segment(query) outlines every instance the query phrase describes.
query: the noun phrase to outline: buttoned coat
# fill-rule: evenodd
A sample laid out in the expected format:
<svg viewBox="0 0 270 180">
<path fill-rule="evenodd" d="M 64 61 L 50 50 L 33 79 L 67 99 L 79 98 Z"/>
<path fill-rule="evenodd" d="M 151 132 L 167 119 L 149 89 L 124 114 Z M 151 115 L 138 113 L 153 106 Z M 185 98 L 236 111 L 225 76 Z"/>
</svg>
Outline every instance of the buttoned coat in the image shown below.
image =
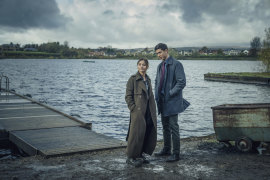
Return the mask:
<svg viewBox="0 0 270 180">
<path fill-rule="evenodd" d="M 186 79 L 183 66 L 180 62 L 174 59 L 174 58 L 170 56 L 167 60 L 166 69 L 166 71 L 163 84 L 164 88 L 164 99 L 162 105 L 161 104 L 161 98 L 159 90 L 161 73 L 161 68 L 163 61 L 159 64 L 157 68 L 157 72 L 155 82 L 155 98 L 157 103 L 158 109 L 158 113 L 159 115 L 162 111 L 162 116 L 166 117 L 167 116 L 175 115 L 182 112 L 189 106 L 189 102 L 187 102 L 184 98 L 183 100 L 183 95 L 182 91 L 186 85 Z"/>
<path fill-rule="evenodd" d="M 136 74 L 131 76 L 128 81 L 126 87 L 126 91 L 125 100 L 130 111 L 130 121 L 128 133 L 127 138 L 127 148 L 126 153 L 129 158 L 136 158 L 140 157 L 142 152 L 146 153 L 150 155 L 152 154 L 155 148 L 157 139 L 157 125 L 156 106 L 152 89 L 151 80 L 147 75 L 149 89 L 148 94 L 146 87 L 140 74 L 137 72 Z M 145 114 L 147 109 L 147 102 L 149 99 L 149 107 L 152 121 L 154 126 L 146 139 L 144 144 L 146 128 Z"/>
</svg>

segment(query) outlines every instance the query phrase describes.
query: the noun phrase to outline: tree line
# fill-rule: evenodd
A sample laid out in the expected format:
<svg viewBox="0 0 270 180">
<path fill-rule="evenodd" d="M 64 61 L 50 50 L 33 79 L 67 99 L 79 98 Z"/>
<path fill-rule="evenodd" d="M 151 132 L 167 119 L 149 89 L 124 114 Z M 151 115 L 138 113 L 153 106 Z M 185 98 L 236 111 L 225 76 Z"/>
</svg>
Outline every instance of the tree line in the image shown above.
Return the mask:
<svg viewBox="0 0 270 180">
<path fill-rule="evenodd" d="M 265 66 L 267 72 L 270 72 L 270 27 L 265 29 L 265 37 L 261 43 L 261 41 L 260 37 L 257 37 L 257 36 L 252 39 L 250 43 L 250 54 L 253 56 L 258 56 L 261 61 L 262 61 Z"/>
<path fill-rule="evenodd" d="M 8 49 L 5 49 L 4 45 L 2 45 L 2 51 L 0 48 L 0 57 L 2 54 L 2 58 L 7 58 L 5 57 L 12 58 L 29 58 L 33 57 L 40 58 L 86 58 L 88 53 L 91 49 L 76 48 L 72 47 L 70 48 L 67 41 L 65 41 L 62 45 L 58 42 L 53 42 L 43 43 L 39 45 L 37 44 L 27 44 L 22 47 L 21 48 L 19 44 L 16 44 L 10 43 Z"/>
<path fill-rule="evenodd" d="M 80 58 L 78 59 L 87 58 L 111 58 L 130 58 L 134 59 L 141 57 L 145 57 L 149 59 L 155 59 L 156 55 L 147 48 L 146 48 L 141 51 L 134 54 L 128 54 L 123 50 L 113 48 L 110 46 L 106 47 L 102 47 L 94 50 L 89 48 L 78 48 L 70 47 L 66 40 L 62 45 L 58 42 L 53 42 L 43 43 L 39 45 L 37 44 L 28 44 L 21 47 L 17 44 L 10 43 L 11 48 L 15 48 L 17 50 L 3 50 L 3 47 L 0 46 L 0 58 L 64 58 Z M 266 71 L 270 72 L 270 27 L 265 30 L 265 38 L 261 41 L 260 37 L 254 37 L 250 42 L 250 47 L 248 55 L 239 53 L 239 57 L 248 57 L 246 56 L 258 58 L 262 61 L 266 68 Z M 207 58 L 221 59 L 225 57 L 225 59 L 236 58 L 234 57 L 225 56 L 225 55 L 222 49 L 217 49 L 211 56 L 211 50 L 204 46 L 198 51 L 192 53 L 189 57 L 179 53 L 179 51 L 174 48 L 169 48 L 169 53 L 173 56 L 178 59 Z M 204 52 L 208 56 L 203 56 Z"/>
<path fill-rule="evenodd" d="M 264 64 L 266 68 L 266 71 L 269 72 L 270 72 L 270 27 L 267 29 L 265 29 L 265 39 L 263 41 L 261 50 L 259 55 L 260 59 Z"/>
</svg>

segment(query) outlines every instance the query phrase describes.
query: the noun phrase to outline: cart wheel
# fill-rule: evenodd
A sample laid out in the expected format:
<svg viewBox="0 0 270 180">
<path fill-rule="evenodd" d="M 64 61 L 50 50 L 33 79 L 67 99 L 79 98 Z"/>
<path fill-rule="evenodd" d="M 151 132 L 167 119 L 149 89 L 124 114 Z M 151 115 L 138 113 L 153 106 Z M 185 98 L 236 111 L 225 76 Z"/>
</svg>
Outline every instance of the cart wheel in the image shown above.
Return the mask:
<svg viewBox="0 0 270 180">
<path fill-rule="evenodd" d="M 242 137 L 238 138 L 235 142 L 236 148 L 240 151 L 244 152 L 248 152 L 252 150 L 252 145 L 253 143 L 251 139 L 247 137 Z"/>
</svg>

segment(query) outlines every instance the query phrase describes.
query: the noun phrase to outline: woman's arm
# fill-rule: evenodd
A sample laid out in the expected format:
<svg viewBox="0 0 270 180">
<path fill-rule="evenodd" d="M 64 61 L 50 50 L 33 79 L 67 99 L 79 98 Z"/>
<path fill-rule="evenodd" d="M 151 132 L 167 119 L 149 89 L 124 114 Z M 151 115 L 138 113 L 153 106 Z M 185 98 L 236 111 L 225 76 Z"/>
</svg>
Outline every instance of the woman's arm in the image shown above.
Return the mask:
<svg viewBox="0 0 270 180">
<path fill-rule="evenodd" d="M 134 95 L 134 78 L 132 77 L 130 77 L 127 83 L 126 87 L 126 91 L 125 100 L 130 111 L 134 111 L 132 110 L 134 109 L 136 105 L 135 106 Z"/>
</svg>

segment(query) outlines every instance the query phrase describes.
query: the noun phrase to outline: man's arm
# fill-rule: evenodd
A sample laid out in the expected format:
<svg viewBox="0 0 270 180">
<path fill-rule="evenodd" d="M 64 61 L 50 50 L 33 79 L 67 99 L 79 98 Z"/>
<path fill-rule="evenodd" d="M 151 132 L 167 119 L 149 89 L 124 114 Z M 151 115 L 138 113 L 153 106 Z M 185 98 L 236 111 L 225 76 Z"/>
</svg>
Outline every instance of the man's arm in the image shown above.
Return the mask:
<svg viewBox="0 0 270 180">
<path fill-rule="evenodd" d="M 175 74 L 176 83 L 174 87 L 170 90 L 169 95 L 172 96 L 176 95 L 177 93 L 183 89 L 186 85 L 186 81 L 183 65 L 179 62 L 177 62 L 176 65 L 175 73 L 174 76 Z"/>
<path fill-rule="evenodd" d="M 155 96 L 156 102 L 158 98 L 156 93 L 158 90 L 158 82 L 160 80 L 156 78 L 158 78 L 159 70 L 159 66 L 158 64 L 157 68 L 155 80 Z"/>
</svg>

